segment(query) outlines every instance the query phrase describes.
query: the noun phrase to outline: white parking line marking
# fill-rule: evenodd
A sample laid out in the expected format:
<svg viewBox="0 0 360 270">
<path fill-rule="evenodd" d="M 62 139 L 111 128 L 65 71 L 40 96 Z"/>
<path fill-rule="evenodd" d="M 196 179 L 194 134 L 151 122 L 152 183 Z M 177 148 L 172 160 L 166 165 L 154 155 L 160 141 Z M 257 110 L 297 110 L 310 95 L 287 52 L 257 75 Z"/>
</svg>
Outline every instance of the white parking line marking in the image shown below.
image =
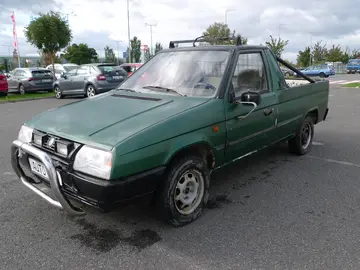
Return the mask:
<svg viewBox="0 0 360 270">
<path fill-rule="evenodd" d="M 13 175 L 13 173 L 11 172 L 5 172 L 4 175 Z"/>
<path fill-rule="evenodd" d="M 357 164 L 345 161 L 331 159 L 325 158 L 309 155 L 306 156 L 314 159 L 316 159 L 326 161 L 331 163 L 335 163 L 343 165 L 351 166 L 360 168 L 360 164 Z"/>
<path fill-rule="evenodd" d="M 346 80 L 339 80 L 337 81 L 329 81 L 330 84 L 335 84 L 343 82 L 346 82 Z"/>
<path fill-rule="evenodd" d="M 324 143 L 313 141 L 312 144 L 313 145 L 319 146 L 324 145 Z"/>
<path fill-rule="evenodd" d="M 352 81 L 347 81 L 343 83 L 339 83 L 341 84 L 344 85 L 342 84 L 355 83 L 360 82 L 360 80 L 356 80 Z"/>
</svg>

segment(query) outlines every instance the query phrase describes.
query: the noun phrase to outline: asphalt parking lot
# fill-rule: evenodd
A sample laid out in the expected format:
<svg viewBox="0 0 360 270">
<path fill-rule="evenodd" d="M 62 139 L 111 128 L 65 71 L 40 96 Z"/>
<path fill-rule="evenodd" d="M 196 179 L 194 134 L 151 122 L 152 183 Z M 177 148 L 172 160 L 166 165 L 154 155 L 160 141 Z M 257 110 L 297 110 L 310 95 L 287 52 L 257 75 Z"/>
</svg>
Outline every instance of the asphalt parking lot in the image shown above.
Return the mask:
<svg viewBox="0 0 360 270">
<path fill-rule="evenodd" d="M 201 218 L 187 226 L 175 229 L 157 220 L 144 202 L 119 208 L 115 213 L 103 214 L 92 211 L 85 217 L 75 219 L 52 207 L 22 185 L 13 172 L 10 163 L 10 146 L 23 122 L 39 112 L 73 101 L 69 99 L 59 101 L 54 99 L 4 104 L 0 104 L 0 242 L 0 269 L 360 269 L 360 247 L 358 237 L 360 233 L 360 120 L 360 90 L 332 88 L 330 95 L 330 110 L 327 121 L 316 126 L 313 148 L 309 155 L 301 157 L 289 155 L 285 145 L 269 149 L 255 156 L 243 160 L 214 173 L 211 191 L 212 195 L 208 207 Z"/>
</svg>

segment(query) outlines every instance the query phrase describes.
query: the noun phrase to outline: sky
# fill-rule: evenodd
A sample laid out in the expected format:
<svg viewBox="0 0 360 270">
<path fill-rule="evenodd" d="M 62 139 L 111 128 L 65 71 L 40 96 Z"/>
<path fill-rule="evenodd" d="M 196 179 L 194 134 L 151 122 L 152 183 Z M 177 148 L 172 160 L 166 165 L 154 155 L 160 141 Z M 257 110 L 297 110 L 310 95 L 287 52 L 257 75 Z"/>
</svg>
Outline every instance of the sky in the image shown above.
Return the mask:
<svg viewBox="0 0 360 270">
<path fill-rule="evenodd" d="M 161 42 L 165 49 L 168 45 L 170 40 L 192 39 L 201 35 L 209 25 L 215 22 L 225 22 L 225 16 L 230 29 L 248 38 L 248 44 L 265 44 L 270 35 L 290 41 L 282 56 L 286 60 L 295 61 L 298 51 L 318 41 L 328 44 L 339 44 L 350 49 L 360 48 L 360 17 L 356 3 L 360 3 L 360 0 L 329 0 L 325 1 L 307 0 L 259 0 L 255 1 L 235 0 L 150 0 L 129 0 L 130 26 L 130 37 L 136 36 L 146 45 L 151 46 L 150 29 L 146 24 L 156 24 L 153 28 L 153 47 L 156 42 Z M 8 55 L 12 45 L 12 23 L 10 19 L 11 12 L 15 10 L 20 56 L 37 56 L 37 49 L 26 43 L 23 32 L 24 27 L 30 23 L 31 16 L 35 16 L 40 12 L 46 13 L 51 10 L 61 12 L 64 16 L 68 15 L 70 26 L 73 32 L 73 38 L 72 43 L 84 42 L 96 50 L 100 56 L 104 55 L 104 47 L 108 45 L 121 55 L 126 49 L 128 42 L 127 7 L 126 0 L 73 0 L 69 1 L 55 0 L 0 0 L 0 55 Z"/>
</svg>

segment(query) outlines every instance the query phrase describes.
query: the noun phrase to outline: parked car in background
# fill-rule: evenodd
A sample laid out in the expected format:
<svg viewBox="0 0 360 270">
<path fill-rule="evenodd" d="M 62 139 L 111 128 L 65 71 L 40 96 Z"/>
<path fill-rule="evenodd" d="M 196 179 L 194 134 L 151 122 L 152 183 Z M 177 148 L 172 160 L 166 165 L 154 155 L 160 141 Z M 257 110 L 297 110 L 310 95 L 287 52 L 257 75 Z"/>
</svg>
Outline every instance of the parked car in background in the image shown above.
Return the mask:
<svg viewBox="0 0 360 270">
<path fill-rule="evenodd" d="M 71 63 L 61 64 L 56 63 L 58 64 L 54 64 L 55 70 L 54 70 L 52 65 L 48 65 L 46 68 L 53 72 L 58 80 L 59 77 L 60 78 L 63 73 L 67 73 L 72 70 L 76 69 L 80 66 L 79 65 Z"/>
<path fill-rule="evenodd" d="M 85 64 L 62 75 L 59 79 L 54 82 L 53 87 L 55 94 L 56 98 L 60 99 L 65 96 L 74 95 L 83 95 L 89 97 L 95 96 L 96 94 L 103 93 L 115 88 L 122 82 L 127 78 L 127 73 L 124 69 L 120 67 L 115 64 L 103 63 L 95 63 L 91 64 Z"/>
<path fill-rule="evenodd" d="M 281 66 L 281 70 L 284 76 L 284 77 L 288 77 L 292 76 L 294 72 L 288 68 Z"/>
<path fill-rule="evenodd" d="M 10 76 L 8 79 L 8 85 L 9 91 L 17 91 L 21 94 L 25 94 L 27 92 L 48 91 L 52 91 L 52 86 L 55 79 L 53 73 L 49 70 L 45 68 L 40 68 L 34 67 L 32 68 L 17 68 L 12 71 Z"/>
<path fill-rule="evenodd" d="M 360 73 L 360 59 L 350 59 L 347 64 L 346 68 L 347 70 L 347 74 L 351 74 Z"/>
<path fill-rule="evenodd" d="M 332 76 L 336 74 L 335 70 L 332 66 L 325 64 L 321 64 L 323 65 L 317 65 L 306 67 L 308 68 L 300 69 L 300 70 L 302 73 L 308 76 L 318 76 L 322 78 Z M 299 77 L 299 75 L 295 73 L 293 73 L 295 77 L 296 76 Z"/>
<path fill-rule="evenodd" d="M 131 76 L 133 73 L 134 72 L 144 64 L 141 63 L 125 63 L 119 66 L 121 67 L 127 72 L 128 76 Z"/>
<path fill-rule="evenodd" d="M 8 92 L 8 84 L 7 77 L 0 69 L 0 96 L 7 96 Z"/>
</svg>

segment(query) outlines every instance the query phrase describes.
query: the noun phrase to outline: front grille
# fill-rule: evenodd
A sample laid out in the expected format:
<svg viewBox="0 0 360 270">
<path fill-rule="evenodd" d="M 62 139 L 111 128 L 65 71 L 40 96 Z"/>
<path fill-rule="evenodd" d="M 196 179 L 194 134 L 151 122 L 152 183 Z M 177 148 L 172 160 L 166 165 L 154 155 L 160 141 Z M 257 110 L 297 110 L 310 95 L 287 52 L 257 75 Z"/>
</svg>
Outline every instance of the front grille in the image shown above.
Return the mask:
<svg viewBox="0 0 360 270">
<path fill-rule="evenodd" d="M 42 138 L 42 142 L 41 147 L 33 142 L 32 140 L 33 145 L 44 150 L 45 151 L 54 155 L 67 162 L 71 161 L 69 160 L 75 152 L 81 145 L 81 144 L 65 139 L 46 133 L 36 130 L 34 130 L 34 137 L 36 135 L 35 134 L 41 136 Z M 58 153 L 56 147 L 56 143 L 60 143 L 69 145 L 69 152 L 68 156 L 64 156 Z"/>
<path fill-rule="evenodd" d="M 49 149 L 50 150 L 55 151 L 55 144 L 57 139 L 56 138 L 49 135 L 45 135 L 43 138 L 42 146 L 45 148 Z M 49 141 L 51 140 L 55 141 L 53 143 L 49 145 Z"/>
</svg>

